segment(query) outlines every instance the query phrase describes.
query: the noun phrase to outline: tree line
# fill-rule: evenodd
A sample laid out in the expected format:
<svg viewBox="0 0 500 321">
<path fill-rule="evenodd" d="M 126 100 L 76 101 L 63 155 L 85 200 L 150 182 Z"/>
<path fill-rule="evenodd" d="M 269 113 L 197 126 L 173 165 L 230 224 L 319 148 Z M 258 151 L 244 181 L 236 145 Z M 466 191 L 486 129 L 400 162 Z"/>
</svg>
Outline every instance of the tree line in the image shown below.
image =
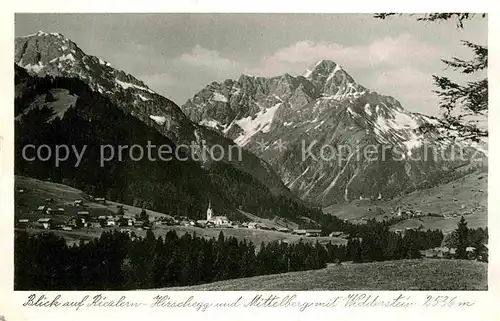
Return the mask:
<svg viewBox="0 0 500 321">
<path fill-rule="evenodd" d="M 143 238 L 132 236 L 116 231 L 103 232 L 101 237 L 69 246 L 63 238 L 51 233 L 35 234 L 31 235 L 24 231 L 15 231 L 15 288 L 19 290 L 27 289 L 38 290 L 123 290 L 157 288 L 192 285 L 230 279 L 269 274 L 325 268 L 327 261 L 327 253 L 323 245 L 300 242 L 293 244 L 275 242 L 267 244 L 262 243 L 258 251 L 254 244 L 245 240 L 240 241 L 234 237 L 225 237 L 221 231 L 217 239 L 213 238 L 209 239 L 187 233 L 179 237 L 174 230 L 169 232 L 164 236 L 156 238 L 150 230 Z"/>
<path fill-rule="evenodd" d="M 175 231 L 170 231 L 163 237 L 156 238 L 150 229 L 143 238 L 116 231 L 103 232 L 100 237 L 69 246 L 64 239 L 51 232 L 31 235 L 24 231 L 15 231 L 15 289 L 20 290 L 121 290 L 159 288 L 192 285 L 230 279 L 325 268 L 327 263 L 348 261 L 361 262 L 390 260 L 419 257 L 419 250 L 435 246 L 442 241 L 442 234 L 435 231 L 420 232 L 415 231 L 402 236 L 389 231 L 387 227 L 378 224 L 376 229 L 360 237 L 352 237 L 346 245 L 339 245 L 302 242 L 293 243 L 279 242 L 262 243 L 258 249 L 252 242 L 231 237 L 227 238 L 221 231 L 217 239 L 200 237 L 187 233 L 179 237 Z"/>
</svg>

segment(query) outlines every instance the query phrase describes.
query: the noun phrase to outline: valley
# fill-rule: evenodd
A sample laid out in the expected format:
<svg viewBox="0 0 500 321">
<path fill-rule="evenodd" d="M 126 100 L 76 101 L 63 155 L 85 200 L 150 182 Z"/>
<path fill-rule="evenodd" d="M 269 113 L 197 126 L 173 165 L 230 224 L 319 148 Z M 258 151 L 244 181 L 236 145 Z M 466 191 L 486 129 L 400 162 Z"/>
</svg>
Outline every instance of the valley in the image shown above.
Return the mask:
<svg viewBox="0 0 500 321">
<path fill-rule="evenodd" d="M 392 218 L 403 220 L 390 227 L 394 230 L 403 230 L 407 228 L 418 228 L 421 224 L 424 229 L 440 229 L 444 233 L 448 233 L 456 229 L 457 223 L 463 214 L 470 228 L 486 227 L 488 214 L 487 201 L 487 173 L 483 172 L 470 174 L 442 185 L 426 189 L 422 189 L 390 200 L 356 200 L 346 204 L 335 204 L 325 208 L 324 212 L 349 221 L 361 223 L 373 218 L 380 220 Z"/>
<path fill-rule="evenodd" d="M 85 53 L 76 43 L 61 34 L 41 31 L 15 39 L 15 116 L 15 195 L 16 289 L 52 290 L 57 289 L 123 290 L 139 289 L 206 290 L 306 290 L 325 291 L 348 290 L 483 290 L 487 289 L 488 230 L 488 196 L 488 156 L 486 140 L 450 139 L 435 117 L 409 111 L 395 98 L 372 90 L 357 82 L 339 63 L 323 58 L 300 74 L 284 73 L 270 78 L 243 74 L 236 78 L 210 82 L 181 105 L 152 89 L 145 82 L 98 57 Z M 145 157 L 144 147 L 154 145 L 171 150 L 168 160 Z M 66 147 L 66 157 L 40 157 L 40 145 L 50 153 Z M 140 157 L 134 157 L 133 149 L 141 150 Z M 237 150 L 236 158 L 225 151 Z"/>
</svg>

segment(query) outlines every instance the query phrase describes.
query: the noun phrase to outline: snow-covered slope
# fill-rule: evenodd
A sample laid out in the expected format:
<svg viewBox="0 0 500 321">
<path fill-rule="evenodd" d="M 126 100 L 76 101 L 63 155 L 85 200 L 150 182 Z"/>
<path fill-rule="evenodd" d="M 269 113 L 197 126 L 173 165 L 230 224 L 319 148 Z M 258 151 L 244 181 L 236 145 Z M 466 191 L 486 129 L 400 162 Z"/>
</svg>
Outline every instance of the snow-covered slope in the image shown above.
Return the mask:
<svg viewBox="0 0 500 321">
<path fill-rule="evenodd" d="M 195 122 L 210 126 L 269 162 L 281 176 L 286 185 L 304 199 L 325 205 L 340 201 L 348 201 L 361 197 L 376 197 L 381 193 L 387 198 L 413 189 L 436 174 L 448 171 L 467 163 L 474 150 L 463 144 L 453 146 L 437 132 L 423 133 L 418 129 L 422 124 L 437 122 L 435 118 L 406 111 L 396 99 L 376 93 L 358 84 L 340 65 L 325 59 L 308 70 L 301 76 L 294 77 L 288 74 L 271 78 L 243 75 L 237 80 L 229 80 L 219 83 L 213 82 L 187 101 L 181 108 Z M 429 147 L 435 150 L 436 157 L 429 157 Z M 464 160 L 457 157 L 463 150 L 465 155 Z"/>
</svg>

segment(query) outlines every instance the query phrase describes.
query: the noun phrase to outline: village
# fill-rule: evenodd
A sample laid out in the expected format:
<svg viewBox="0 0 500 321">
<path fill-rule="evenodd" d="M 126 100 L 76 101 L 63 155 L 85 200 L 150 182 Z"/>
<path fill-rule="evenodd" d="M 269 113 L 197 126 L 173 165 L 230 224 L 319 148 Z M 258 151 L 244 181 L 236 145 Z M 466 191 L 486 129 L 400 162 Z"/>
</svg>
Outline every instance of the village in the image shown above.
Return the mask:
<svg viewBox="0 0 500 321">
<path fill-rule="evenodd" d="M 96 197 L 86 194 L 76 195 L 72 198 L 59 196 L 55 194 L 32 198 L 34 191 L 24 186 L 16 189 L 17 194 L 27 200 L 22 210 L 16 214 L 15 227 L 35 233 L 51 230 L 61 235 L 67 239 L 68 244 L 78 244 L 82 239 L 85 243 L 91 237 L 98 237 L 104 231 L 114 230 L 126 233 L 132 238 L 145 235 L 146 230 L 153 230 L 155 234 L 162 235 L 170 230 L 182 233 L 195 233 L 209 237 L 217 236 L 221 230 L 226 234 L 251 239 L 259 244 L 262 239 L 266 241 L 277 240 L 284 243 L 295 242 L 303 238 L 312 242 L 345 244 L 349 238 L 349 234 L 341 231 L 334 231 L 324 234 L 320 228 L 304 228 L 285 220 L 275 220 L 263 219 L 247 213 L 247 220 L 230 220 L 231 215 L 216 213 L 211 201 L 208 202 L 204 218 L 198 220 L 184 216 L 174 216 L 111 201 L 103 197 Z M 409 231 L 425 229 L 423 225 L 426 220 L 439 219 L 443 220 L 471 215 L 482 210 L 481 205 L 465 207 L 461 206 L 459 210 L 442 214 L 422 210 L 416 202 L 402 202 L 391 207 L 383 206 L 381 194 L 377 197 L 367 199 L 361 198 L 353 203 L 358 209 L 358 215 L 342 220 L 356 224 L 363 224 L 371 219 L 393 221 L 391 230 L 403 236 Z M 455 249 L 443 246 L 427 250 L 421 254 L 428 258 L 446 258 L 453 255 Z M 474 249 L 468 247 L 468 252 L 472 253 Z"/>
<path fill-rule="evenodd" d="M 131 234 L 135 231 L 147 230 L 169 226 L 174 227 L 185 227 L 231 229 L 242 229 L 268 231 L 274 231 L 307 237 L 316 237 L 325 236 L 320 229 L 291 228 L 286 225 L 268 224 L 261 221 L 232 221 L 225 215 L 216 215 L 210 201 L 206 213 L 206 219 L 196 220 L 183 216 L 152 216 L 148 215 L 148 210 L 142 209 L 140 214 L 129 213 L 123 205 L 116 204 L 114 211 L 107 211 L 104 216 L 101 210 L 96 212 L 95 208 L 86 204 L 90 203 L 111 206 L 105 197 L 95 197 L 88 195 L 88 200 L 80 199 L 75 199 L 70 203 L 59 204 L 52 198 L 48 198 L 33 208 L 29 217 L 18 218 L 15 224 L 17 228 L 23 229 L 27 228 L 47 230 L 80 231 L 113 228 Z M 437 217 L 445 219 L 455 218 L 461 215 L 471 215 L 482 208 L 463 209 L 462 213 L 456 213 L 444 215 L 435 213 L 426 213 L 406 204 L 393 207 L 388 213 L 378 207 L 367 207 L 365 216 L 349 220 L 351 223 L 362 224 L 371 218 L 379 220 L 392 220 L 396 222 L 411 219 L 422 221 L 423 217 Z M 335 238 L 348 239 L 349 235 L 340 231 L 329 232 L 328 237 Z M 422 224 L 418 227 L 393 228 L 394 232 L 404 235 L 405 231 L 422 229 Z M 24 193 L 24 189 L 18 189 L 18 193 Z M 382 199 L 380 194 L 377 200 Z M 360 197 L 360 201 L 365 200 Z"/>
<path fill-rule="evenodd" d="M 147 230 L 169 226 L 174 227 L 185 227 L 231 229 L 243 229 L 281 232 L 308 237 L 318 237 L 322 235 L 320 229 L 294 229 L 286 227 L 267 224 L 263 222 L 249 222 L 231 221 L 226 215 L 215 215 L 210 201 L 206 213 L 206 219 L 196 220 L 183 216 L 148 216 L 148 210 L 142 209 L 140 214 L 130 214 L 123 205 L 117 204 L 115 215 L 97 215 L 95 209 L 86 205 L 85 201 L 81 199 L 76 199 L 69 205 L 57 205 L 53 198 L 48 198 L 31 211 L 32 218 L 21 218 L 16 221 L 16 228 L 25 229 L 57 230 L 68 231 L 83 231 L 113 228 L 132 235 L 134 231 Z M 91 202 L 104 205 L 109 205 L 105 198 L 99 197 L 90 197 Z M 347 239 L 348 235 L 341 232 L 332 232 L 330 237 L 342 238 Z"/>
</svg>

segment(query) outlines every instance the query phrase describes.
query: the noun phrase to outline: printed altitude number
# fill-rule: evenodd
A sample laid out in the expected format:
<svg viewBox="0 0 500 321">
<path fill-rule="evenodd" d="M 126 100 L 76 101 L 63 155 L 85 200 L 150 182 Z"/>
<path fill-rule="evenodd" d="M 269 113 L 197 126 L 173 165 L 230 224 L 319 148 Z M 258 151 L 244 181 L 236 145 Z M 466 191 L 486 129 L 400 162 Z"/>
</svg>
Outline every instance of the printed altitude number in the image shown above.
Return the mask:
<svg viewBox="0 0 500 321">
<path fill-rule="evenodd" d="M 448 296 L 435 296 L 427 295 L 424 303 L 423 304 L 424 307 L 467 307 L 472 306 L 476 303 L 472 302 L 466 301 L 461 301 L 455 296 L 452 297 Z"/>
</svg>

